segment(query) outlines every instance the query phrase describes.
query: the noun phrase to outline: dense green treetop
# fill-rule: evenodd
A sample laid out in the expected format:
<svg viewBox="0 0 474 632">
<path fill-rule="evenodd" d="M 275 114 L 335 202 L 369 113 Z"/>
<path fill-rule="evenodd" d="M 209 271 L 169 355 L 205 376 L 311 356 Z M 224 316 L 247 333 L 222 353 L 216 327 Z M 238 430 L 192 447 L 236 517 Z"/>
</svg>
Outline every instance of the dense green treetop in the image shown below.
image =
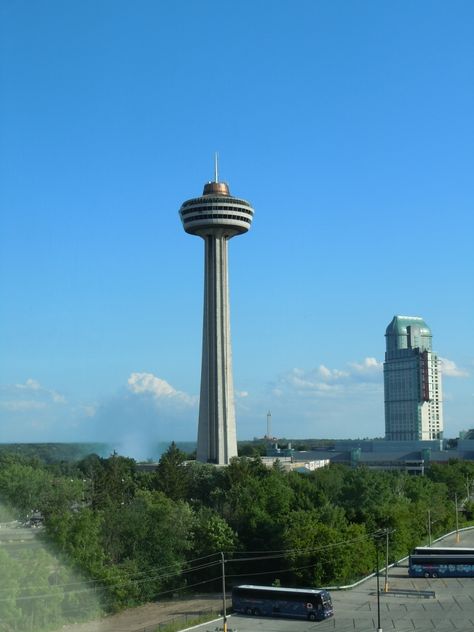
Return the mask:
<svg viewBox="0 0 474 632">
<path fill-rule="evenodd" d="M 186 461 L 184 453 L 171 444 L 153 473 L 138 472 L 135 461 L 114 453 L 107 459 L 91 453 L 67 468 L 67 464 L 47 464 L 25 455 L 0 454 L 0 498 L 22 521 L 35 509 L 44 516 L 45 526 L 40 536 L 72 571 L 85 574 L 99 592 L 101 605 L 110 611 L 160 598 L 181 589 L 219 589 L 221 551 L 227 560 L 229 583 L 247 581 L 316 586 L 347 583 L 375 569 L 375 535 L 381 529 L 389 529 L 389 553 L 391 561 L 406 555 L 413 546 L 426 543 L 430 524 L 433 537 L 454 527 L 456 515 L 453 499 L 457 495 L 459 508 L 470 510 L 467 492 L 474 475 L 474 463 L 456 462 L 430 467 L 425 477 L 413 477 L 401 472 L 384 472 L 334 465 L 305 474 L 284 471 L 278 463 L 269 469 L 259 457 L 234 459 L 226 468 Z M 6 617 L 31 616 L 28 609 L 34 600 L 14 601 L 19 589 L 15 562 L 6 560 L 4 568 L 11 589 L 6 590 Z M 64 615 L 64 603 L 80 608 L 81 594 L 58 589 L 43 613 L 35 610 L 39 627 Z M 51 564 L 44 580 L 57 586 L 65 583 Z"/>
</svg>

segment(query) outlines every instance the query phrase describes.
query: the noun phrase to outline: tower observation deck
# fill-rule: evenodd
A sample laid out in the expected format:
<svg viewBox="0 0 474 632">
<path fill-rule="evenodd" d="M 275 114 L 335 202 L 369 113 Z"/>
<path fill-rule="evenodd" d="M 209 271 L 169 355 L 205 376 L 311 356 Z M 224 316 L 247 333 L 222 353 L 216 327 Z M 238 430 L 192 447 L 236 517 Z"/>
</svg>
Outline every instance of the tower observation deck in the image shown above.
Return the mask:
<svg viewBox="0 0 474 632">
<path fill-rule="evenodd" d="M 249 230 L 254 212 L 250 202 L 231 196 L 228 185 L 217 181 L 217 167 L 215 181 L 205 184 L 202 196 L 185 201 L 179 211 L 184 230 L 190 234 L 200 236 L 205 242 L 205 268 L 203 338 L 200 399 L 197 452 L 197 461 L 226 465 L 232 457 L 237 456 L 237 449 L 232 364 L 228 275 L 228 240 Z"/>
</svg>

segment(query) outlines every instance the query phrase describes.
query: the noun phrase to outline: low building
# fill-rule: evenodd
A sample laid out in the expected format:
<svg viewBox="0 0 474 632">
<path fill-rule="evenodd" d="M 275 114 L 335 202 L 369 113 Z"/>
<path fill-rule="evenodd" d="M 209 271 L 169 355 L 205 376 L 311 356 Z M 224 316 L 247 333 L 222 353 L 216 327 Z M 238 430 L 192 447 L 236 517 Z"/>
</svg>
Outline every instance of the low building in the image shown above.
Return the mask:
<svg viewBox="0 0 474 632">
<path fill-rule="evenodd" d="M 330 465 L 330 459 L 305 459 L 297 458 L 294 456 L 265 456 L 261 458 L 263 464 L 268 467 L 272 467 L 277 463 L 286 471 L 298 471 L 302 473 L 309 473 L 315 470 Z M 299 458 L 303 453 L 294 452 Z"/>
</svg>

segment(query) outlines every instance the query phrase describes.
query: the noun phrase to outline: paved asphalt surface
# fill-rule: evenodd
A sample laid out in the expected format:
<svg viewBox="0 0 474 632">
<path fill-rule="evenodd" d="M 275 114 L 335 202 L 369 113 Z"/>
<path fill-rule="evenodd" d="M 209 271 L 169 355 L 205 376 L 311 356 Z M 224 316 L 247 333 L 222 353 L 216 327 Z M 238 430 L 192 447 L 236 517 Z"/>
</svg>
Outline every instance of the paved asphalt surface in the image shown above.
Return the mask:
<svg viewBox="0 0 474 632">
<path fill-rule="evenodd" d="M 406 632 L 415 630 L 419 632 L 474 632 L 474 578 L 430 579 L 412 579 L 408 577 L 406 562 L 404 566 L 389 569 L 389 592 L 380 594 L 380 621 L 383 632 Z M 290 619 L 233 615 L 228 618 L 228 632 L 367 632 L 377 629 L 377 603 L 376 578 L 371 578 L 352 590 L 331 591 L 335 615 L 331 619 L 321 622 L 313 622 Z M 460 533 L 461 540 L 458 546 L 474 547 L 474 529 Z M 194 632 L 214 632 L 223 628 L 221 622 L 213 622 L 193 628 Z M 449 536 L 437 545 L 455 546 L 455 536 Z M 417 591 L 435 591 L 435 597 L 421 597 Z M 397 593 L 397 590 L 414 591 L 409 596 Z M 381 589 L 384 584 L 384 577 L 380 576 Z"/>
</svg>

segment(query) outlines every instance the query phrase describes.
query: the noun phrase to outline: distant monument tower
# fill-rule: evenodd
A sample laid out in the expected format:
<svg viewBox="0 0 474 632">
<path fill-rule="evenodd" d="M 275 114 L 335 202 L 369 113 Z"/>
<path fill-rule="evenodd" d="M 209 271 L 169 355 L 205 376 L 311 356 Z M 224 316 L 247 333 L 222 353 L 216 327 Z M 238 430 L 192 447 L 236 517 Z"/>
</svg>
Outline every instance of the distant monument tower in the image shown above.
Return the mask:
<svg viewBox="0 0 474 632">
<path fill-rule="evenodd" d="M 205 242 L 205 274 L 204 297 L 203 342 L 197 452 L 197 461 L 227 465 L 231 458 L 237 456 L 237 449 L 231 349 L 227 251 L 228 240 L 249 230 L 254 214 L 252 206 L 245 200 L 231 196 L 228 185 L 218 180 L 217 156 L 216 154 L 214 181 L 205 184 L 202 196 L 185 201 L 179 211 L 184 229 L 187 233 L 201 237 Z"/>
<path fill-rule="evenodd" d="M 271 412 L 270 409 L 267 413 L 267 427 L 266 438 L 269 439 L 271 438 Z"/>
</svg>

